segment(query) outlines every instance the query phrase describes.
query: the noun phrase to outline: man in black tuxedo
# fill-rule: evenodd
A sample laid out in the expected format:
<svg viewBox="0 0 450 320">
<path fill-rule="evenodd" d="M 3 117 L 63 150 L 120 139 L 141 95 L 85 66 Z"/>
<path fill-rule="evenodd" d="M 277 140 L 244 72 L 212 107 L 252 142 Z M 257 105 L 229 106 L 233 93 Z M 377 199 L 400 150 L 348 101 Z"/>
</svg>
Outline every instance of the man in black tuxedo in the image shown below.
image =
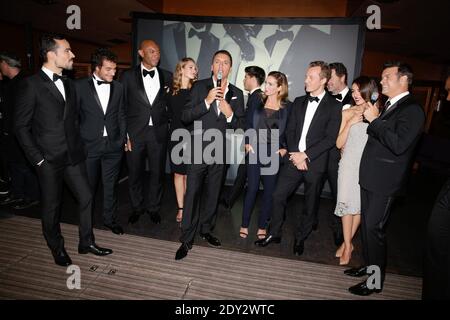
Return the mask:
<svg viewBox="0 0 450 320">
<path fill-rule="evenodd" d="M 219 48 L 220 39 L 210 32 L 212 26 L 210 23 L 188 22 L 180 22 L 171 24 L 164 26 L 163 35 L 164 42 L 162 49 L 162 60 L 161 64 L 167 69 L 174 70 L 177 63 L 184 57 L 192 57 L 197 63 L 199 73 L 198 77 L 201 79 L 209 76 L 209 59 Z"/>
<path fill-rule="evenodd" d="M 252 110 L 260 105 L 263 93 L 261 87 L 265 80 L 265 71 L 261 68 L 257 66 L 248 66 L 245 68 L 244 89 L 249 92 L 245 110 L 246 110 L 246 117 L 249 116 L 248 110 Z M 222 193 L 221 203 L 227 211 L 231 210 L 236 200 L 243 192 L 247 178 L 247 173 L 245 161 L 246 157 L 245 157 L 239 166 L 234 183 L 230 191 L 226 193 Z"/>
<path fill-rule="evenodd" d="M 331 228 L 333 232 L 333 236 L 335 245 L 338 246 L 342 245 L 343 241 L 342 225 L 341 218 L 335 215 L 334 214 L 334 209 L 336 205 L 337 193 L 338 170 L 340 158 L 340 151 L 334 146 L 330 151 L 327 172 L 324 181 L 328 180 L 334 203 L 331 221 Z M 331 76 L 327 84 L 328 91 L 330 92 L 337 101 L 341 103 L 342 107 L 348 105 L 352 101 L 351 93 L 347 84 L 347 70 L 343 63 L 335 62 L 330 64 Z"/>
<path fill-rule="evenodd" d="M 162 198 L 162 183 L 165 172 L 166 152 L 168 137 L 168 119 L 167 96 L 172 83 L 172 74 L 158 67 L 160 59 L 160 49 L 157 43 L 152 40 L 143 40 L 140 45 L 138 53 L 142 61 L 138 66 L 124 72 L 120 80 L 124 88 L 124 93 L 127 123 L 128 138 L 126 147 L 129 176 L 129 190 L 133 212 L 129 219 L 129 223 L 135 223 L 143 213 L 147 212 L 154 223 L 160 223 L 161 219 L 159 212 Z M 146 177 L 145 173 L 147 160 L 150 176 L 147 192 L 144 184 Z"/>
<path fill-rule="evenodd" d="M 82 254 L 91 253 L 98 255 L 112 254 L 112 250 L 98 247 L 95 243 L 92 227 L 91 209 L 92 205 L 92 197 L 86 171 L 84 147 L 80 136 L 79 121 L 79 112 L 77 106 L 76 90 L 72 81 L 62 76 L 62 70 L 72 70 L 74 55 L 67 40 L 62 36 L 49 34 L 42 37 L 40 45 L 40 52 L 43 63 L 42 69 L 36 74 L 23 80 L 18 91 L 14 116 L 16 135 L 28 159 L 36 168 L 42 192 L 42 222 L 44 236 L 53 255 L 56 264 L 66 266 L 72 263 L 64 247 L 64 239 L 61 233 L 59 222 L 63 185 L 65 181 L 79 203 L 80 214 L 79 239 L 78 253 Z"/>
<path fill-rule="evenodd" d="M 301 182 L 305 184 L 305 203 L 304 218 L 298 226 L 295 237 L 294 254 L 299 255 L 303 254 L 304 248 L 304 242 L 312 231 L 314 222 L 317 218 L 321 191 L 323 184 L 323 177 L 327 169 L 329 152 L 335 145 L 341 121 L 341 104 L 325 91 L 325 87 L 330 76 L 330 70 L 327 64 L 322 61 L 310 62 L 305 79 L 306 95 L 295 99 L 286 129 L 287 144 L 290 162 L 281 167 L 276 188 L 273 195 L 273 210 L 267 238 L 255 241 L 256 245 L 264 247 L 273 242 L 278 244 L 281 240 L 282 227 L 284 220 L 287 200 L 297 189 Z"/>
<path fill-rule="evenodd" d="M 225 170 L 225 134 L 227 128 L 242 128 L 244 115 L 243 91 L 228 82 L 228 78 L 232 65 L 232 58 L 229 52 L 225 50 L 219 50 L 214 54 L 211 67 L 212 77 L 195 82 L 191 90 L 191 96 L 182 114 L 181 120 L 191 131 L 191 137 L 193 141 L 191 151 L 191 161 L 187 168 L 187 185 L 184 203 L 184 213 L 182 223 L 182 234 L 180 239 L 182 243 L 175 256 L 176 260 L 183 259 L 192 247 L 197 229 L 200 223 L 200 236 L 212 246 L 217 247 L 221 245 L 220 240 L 210 234 L 214 227 L 215 216 Z M 203 135 L 207 133 L 220 132 L 220 141 L 209 142 Z M 206 195 L 205 207 L 200 209 L 202 188 Z M 211 160 L 205 154 L 213 145 L 216 153 L 211 152 Z M 201 146 L 196 144 L 199 138 Z M 201 125 L 201 129 L 197 128 Z"/>
<path fill-rule="evenodd" d="M 13 115 L 18 85 L 25 75 L 21 68 L 21 61 L 14 53 L 2 52 L 0 55 L 0 73 L 9 80 L 5 88 L 5 93 L 3 99 L 2 121 L 4 125 L 3 130 L 3 151 L 6 158 L 11 179 L 10 194 L 0 202 L 0 205 L 12 205 L 14 209 L 25 209 L 39 204 L 40 197 L 39 186 L 36 174 L 27 159 L 15 136 L 13 126 L 14 128 Z"/>
<path fill-rule="evenodd" d="M 413 73 L 409 66 L 401 62 L 388 62 L 384 66 L 381 78 L 382 93 L 388 97 L 385 107 L 380 115 L 377 107 L 370 103 L 364 114 L 365 119 L 370 123 L 367 129 L 368 139 L 362 157 L 360 166 L 361 206 L 361 232 L 365 265 L 362 267 L 349 269 L 344 272 L 351 276 L 362 276 L 368 273 L 367 267 L 378 267 L 381 273 L 378 285 L 364 281 L 349 288 L 350 292 L 357 295 L 368 295 L 382 290 L 386 271 L 386 227 L 390 214 L 390 210 L 394 197 L 402 193 L 409 173 L 416 144 L 421 134 L 425 120 L 425 115 L 422 108 L 409 93 L 408 88 L 412 84 Z"/>
<path fill-rule="evenodd" d="M 80 123 L 81 137 L 88 152 L 86 163 L 89 181 L 92 188 L 92 194 L 95 195 L 100 175 L 102 180 L 103 190 L 103 224 L 115 234 L 123 234 L 123 229 L 117 222 L 117 193 L 120 165 L 126 141 L 126 122 L 123 97 L 123 86 L 113 79 L 116 72 L 117 56 L 108 49 L 98 48 L 92 57 L 92 63 L 93 75 L 76 82 L 78 105 L 80 109 Z"/>
</svg>

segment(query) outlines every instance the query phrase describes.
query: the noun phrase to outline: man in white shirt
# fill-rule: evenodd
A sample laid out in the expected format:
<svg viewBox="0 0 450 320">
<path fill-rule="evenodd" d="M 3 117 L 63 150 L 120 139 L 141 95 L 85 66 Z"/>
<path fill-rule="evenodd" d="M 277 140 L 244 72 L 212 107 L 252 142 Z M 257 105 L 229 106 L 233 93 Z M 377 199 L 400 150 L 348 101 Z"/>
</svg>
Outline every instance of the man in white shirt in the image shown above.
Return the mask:
<svg viewBox="0 0 450 320">
<path fill-rule="evenodd" d="M 389 98 L 381 115 L 377 107 L 368 102 L 369 107 L 364 111 L 364 118 L 370 123 L 367 129 L 368 139 L 360 163 L 361 209 L 361 232 L 363 248 L 364 265 L 360 267 L 346 270 L 344 274 L 357 277 L 363 276 L 378 269 L 380 277 L 375 282 L 370 278 L 349 288 L 350 293 L 363 296 L 382 291 L 386 272 L 386 228 L 389 218 L 392 204 L 396 196 L 404 193 L 406 182 L 417 142 L 420 137 L 425 119 L 423 108 L 416 102 L 407 89 L 412 84 L 413 74 L 409 65 L 398 61 L 388 62 L 384 65 L 381 77 L 382 93 Z"/>
<path fill-rule="evenodd" d="M 348 107 L 351 100 L 351 93 L 347 84 L 347 68 L 340 62 L 335 62 L 330 64 L 331 76 L 327 84 L 327 89 L 337 101 L 341 103 L 342 107 Z M 337 190 L 338 170 L 340 158 L 340 151 L 335 147 L 330 150 L 327 172 L 324 181 L 328 181 L 334 202 L 336 202 L 337 196 Z M 340 246 L 343 242 L 342 225 L 341 218 L 335 215 L 334 216 L 334 208 L 331 214 L 331 227 L 333 234 L 334 242 L 336 246 Z M 315 224 L 315 229 L 317 228 L 317 224 Z"/>
<path fill-rule="evenodd" d="M 163 187 L 163 179 L 165 174 L 166 152 L 168 138 L 169 120 L 167 101 L 170 88 L 172 84 L 172 73 L 158 67 L 160 59 L 160 47 L 154 40 L 143 40 L 139 47 L 138 53 L 141 59 L 141 63 L 133 68 L 124 72 L 120 80 L 124 88 L 124 92 L 128 140 L 127 138 L 126 152 L 129 175 L 128 179 L 131 204 L 133 212 L 129 218 L 129 223 L 136 223 L 143 213 L 148 213 L 152 222 L 158 224 L 161 220 L 160 211 Z M 145 171 L 148 163 L 149 178 Z M 148 188 L 144 186 L 149 179 Z"/>
<path fill-rule="evenodd" d="M 59 223 L 62 197 L 62 189 L 65 182 L 73 193 L 79 204 L 80 226 L 78 252 L 84 254 L 106 255 L 111 254 L 112 250 L 99 247 L 95 244 L 92 226 L 92 196 L 86 170 L 84 149 L 80 134 L 76 92 L 73 82 L 62 75 L 62 70 L 72 70 L 74 56 L 69 43 L 63 36 L 51 34 L 42 36 L 40 46 L 41 57 L 44 62 L 41 70 L 36 74 L 23 80 L 18 91 L 14 116 L 16 136 L 30 162 L 36 166 L 36 170 L 41 188 L 43 233 L 57 265 L 68 267 L 72 262 L 65 249 L 64 242 Z"/>
<path fill-rule="evenodd" d="M 123 229 L 118 223 L 116 214 L 117 210 L 117 193 L 120 165 L 124 150 L 124 145 L 126 141 L 126 122 L 122 84 L 113 79 L 116 73 L 117 57 L 113 52 L 104 48 L 98 48 L 92 56 L 92 67 L 94 71 L 92 76 L 78 80 L 76 84 L 78 95 L 78 105 L 80 109 L 80 129 L 82 138 L 88 153 L 86 162 L 89 181 L 94 195 L 98 185 L 99 177 L 101 177 L 103 189 L 103 224 L 115 234 L 123 234 Z"/>
<path fill-rule="evenodd" d="M 286 133 L 289 156 L 289 160 L 280 170 L 276 188 L 273 195 L 273 207 L 268 236 L 255 242 L 256 245 L 264 247 L 271 243 L 280 243 L 283 223 L 288 199 L 297 189 L 301 183 L 305 183 L 305 199 L 304 216 L 296 231 L 293 251 L 296 256 L 304 253 L 304 242 L 313 229 L 313 225 L 317 218 L 323 178 L 327 168 L 329 150 L 335 146 L 336 141 L 341 121 L 341 104 L 325 91 L 325 87 L 330 75 L 330 69 L 324 61 L 314 61 L 309 64 L 305 79 L 305 87 L 308 94 L 295 99 L 288 121 Z"/>
</svg>

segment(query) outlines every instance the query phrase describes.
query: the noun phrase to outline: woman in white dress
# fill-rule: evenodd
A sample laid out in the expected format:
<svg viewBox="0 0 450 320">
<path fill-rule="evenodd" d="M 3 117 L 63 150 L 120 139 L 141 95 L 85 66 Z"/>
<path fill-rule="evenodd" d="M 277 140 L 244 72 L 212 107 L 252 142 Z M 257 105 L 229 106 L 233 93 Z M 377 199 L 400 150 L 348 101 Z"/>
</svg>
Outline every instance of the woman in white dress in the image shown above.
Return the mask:
<svg viewBox="0 0 450 320">
<path fill-rule="evenodd" d="M 344 106 L 342 113 L 342 120 L 340 129 L 336 144 L 337 148 L 341 150 L 341 159 L 339 163 L 337 203 L 335 211 L 336 215 L 342 218 L 344 241 L 336 252 L 336 257 L 340 258 L 340 265 L 346 265 L 349 263 L 353 249 L 352 240 L 360 224 L 360 206 L 359 165 L 366 142 L 368 137 L 366 132 L 368 124 L 363 121 L 363 113 L 374 92 L 378 92 L 377 82 L 369 77 L 361 76 L 354 80 L 351 87 L 353 99 L 351 105 Z"/>
</svg>

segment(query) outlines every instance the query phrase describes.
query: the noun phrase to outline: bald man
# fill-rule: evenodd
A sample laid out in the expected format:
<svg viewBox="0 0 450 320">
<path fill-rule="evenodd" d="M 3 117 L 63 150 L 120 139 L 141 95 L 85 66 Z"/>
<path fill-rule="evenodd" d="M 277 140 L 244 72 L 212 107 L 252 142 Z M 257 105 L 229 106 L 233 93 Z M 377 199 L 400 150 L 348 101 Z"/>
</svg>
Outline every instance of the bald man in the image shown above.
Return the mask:
<svg viewBox="0 0 450 320">
<path fill-rule="evenodd" d="M 168 133 L 167 93 L 172 83 L 172 74 L 158 67 L 160 59 L 160 47 L 154 40 L 143 40 L 140 45 L 138 52 L 141 63 L 135 67 L 124 72 L 120 80 L 124 87 L 125 104 L 127 116 L 127 126 L 128 138 L 125 148 L 127 159 L 129 175 L 129 188 L 131 203 L 133 211 L 129 219 L 129 223 L 136 223 L 142 214 L 148 213 L 153 223 L 160 223 L 161 219 L 159 213 L 162 194 L 162 181 L 164 174 Z M 147 178 L 145 173 L 147 160 L 148 161 L 149 179 L 148 187 L 144 185 Z"/>
</svg>

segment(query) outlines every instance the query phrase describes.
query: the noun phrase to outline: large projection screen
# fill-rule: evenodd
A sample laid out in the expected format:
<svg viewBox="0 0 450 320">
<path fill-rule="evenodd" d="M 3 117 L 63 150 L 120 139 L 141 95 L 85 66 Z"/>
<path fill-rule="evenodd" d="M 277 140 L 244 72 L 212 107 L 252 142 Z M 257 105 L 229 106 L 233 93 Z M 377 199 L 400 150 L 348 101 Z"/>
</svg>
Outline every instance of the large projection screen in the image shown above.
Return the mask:
<svg viewBox="0 0 450 320">
<path fill-rule="evenodd" d="M 206 17 L 139 13 L 133 12 L 133 64 L 139 63 L 137 49 L 142 40 L 153 39 L 160 45 L 161 51 L 160 67 L 173 72 L 176 64 L 182 57 L 190 57 L 197 61 L 199 68 L 199 79 L 211 76 L 211 62 L 213 53 L 220 49 L 228 50 L 234 59 L 230 78 L 230 82 L 243 89 L 244 70 L 246 66 L 257 65 L 263 68 L 267 73 L 271 71 L 280 71 L 286 74 L 289 82 L 289 98 L 292 102 L 297 96 L 304 95 L 304 76 L 309 62 L 319 60 L 330 62 L 342 62 L 348 69 L 349 83 L 360 73 L 364 36 L 362 19 L 356 18 L 238 18 L 226 17 Z"/>
<path fill-rule="evenodd" d="M 292 102 L 297 97 L 305 94 L 304 79 L 309 62 L 320 60 L 328 62 L 341 62 L 347 67 L 349 84 L 360 74 L 364 42 L 364 20 L 360 18 L 246 18 L 170 15 L 133 12 L 133 65 L 140 63 L 137 51 L 141 41 L 147 39 L 155 40 L 161 47 L 160 67 L 173 72 L 178 61 L 184 57 L 191 57 L 196 61 L 199 68 L 199 79 L 210 77 L 212 56 L 215 51 L 222 49 L 228 50 L 234 59 L 229 81 L 243 90 L 244 68 L 250 65 L 257 65 L 263 68 L 267 73 L 271 71 L 280 71 L 286 74 L 289 85 L 289 98 Z M 233 152 L 236 155 L 227 173 L 227 185 L 233 182 L 238 166 L 244 155 L 242 151 Z M 238 150 L 242 142 L 242 135 L 233 134 L 227 137 L 231 142 L 233 150 Z M 324 197 L 329 195 L 329 187 L 326 183 L 323 193 Z M 298 191 L 303 194 L 303 184 Z"/>
</svg>

